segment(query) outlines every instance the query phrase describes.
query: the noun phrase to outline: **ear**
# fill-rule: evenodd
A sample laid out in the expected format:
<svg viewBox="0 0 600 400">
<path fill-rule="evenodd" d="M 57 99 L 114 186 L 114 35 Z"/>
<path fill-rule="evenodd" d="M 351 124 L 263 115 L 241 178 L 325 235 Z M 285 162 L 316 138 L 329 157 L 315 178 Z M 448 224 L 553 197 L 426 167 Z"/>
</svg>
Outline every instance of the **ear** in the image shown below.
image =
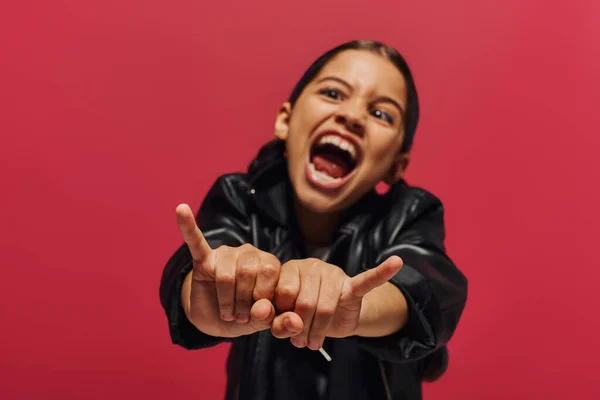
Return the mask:
<svg viewBox="0 0 600 400">
<path fill-rule="evenodd" d="M 392 185 L 397 182 L 403 178 L 407 168 L 410 161 L 410 154 L 406 153 L 399 153 L 395 157 L 390 169 L 384 178 L 384 182 L 389 185 Z"/>
<path fill-rule="evenodd" d="M 275 125 L 275 136 L 279 139 L 284 141 L 287 139 L 289 130 L 289 124 L 291 116 L 291 112 L 292 108 L 290 102 L 284 102 L 281 106 L 276 118 Z"/>
</svg>

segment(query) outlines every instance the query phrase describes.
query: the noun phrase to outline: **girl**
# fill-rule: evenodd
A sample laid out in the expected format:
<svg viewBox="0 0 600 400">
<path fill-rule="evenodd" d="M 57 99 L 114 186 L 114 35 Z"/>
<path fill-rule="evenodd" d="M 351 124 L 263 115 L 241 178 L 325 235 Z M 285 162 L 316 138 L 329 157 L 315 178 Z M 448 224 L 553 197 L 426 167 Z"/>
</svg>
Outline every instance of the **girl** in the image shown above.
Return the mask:
<svg viewBox="0 0 600 400">
<path fill-rule="evenodd" d="M 326 52 L 310 66 L 276 116 L 274 140 L 263 147 L 246 172 L 221 176 L 211 188 L 195 217 L 187 204 L 177 206 L 178 223 L 185 243 L 166 264 L 160 287 L 161 302 L 167 314 L 172 341 L 188 349 L 200 349 L 227 341 L 232 343 L 227 365 L 227 399 L 421 399 L 421 381 L 436 379 L 447 369 L 446 344 L 455 330 L 466 302 L 467 280 L 445 253 L 443 210 L 440 200 L 426 191 L 407 184 L 404 179 L 419 115 L 418 98 L 412 74 L 399 52 L 376 41 L 352 41 Z M 374 187 L 382 181 L 391 186 L 388 192 L 380 196 Z"/>
</svg>

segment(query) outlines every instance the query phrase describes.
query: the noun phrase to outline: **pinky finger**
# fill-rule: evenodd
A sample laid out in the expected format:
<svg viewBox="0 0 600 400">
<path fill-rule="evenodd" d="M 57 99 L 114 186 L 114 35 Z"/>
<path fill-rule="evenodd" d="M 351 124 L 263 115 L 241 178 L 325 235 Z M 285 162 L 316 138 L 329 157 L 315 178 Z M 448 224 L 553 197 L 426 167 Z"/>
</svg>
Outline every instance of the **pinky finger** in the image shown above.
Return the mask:
<svg viewBox="0 0 600 400">
<path fill-rule="evenodd" d="M 357 297 L 362 297 L 375 288 L 381 286 L 392 278 L 402 267 L 403 263 L 400 257 L 396 256 L 391 256 L 378 266 L 362 273 L 350 279 L 351 294 Z"/>
</svg>

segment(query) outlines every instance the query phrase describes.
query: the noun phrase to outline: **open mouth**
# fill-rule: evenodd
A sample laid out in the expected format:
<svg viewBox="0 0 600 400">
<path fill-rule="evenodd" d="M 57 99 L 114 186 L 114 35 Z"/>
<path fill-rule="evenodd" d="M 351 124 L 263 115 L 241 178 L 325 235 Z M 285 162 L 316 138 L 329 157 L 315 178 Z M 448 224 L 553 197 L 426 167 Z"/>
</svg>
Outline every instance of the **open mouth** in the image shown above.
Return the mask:
<svg viewBox="0 0 600 400">
<path fill-rule="evenodd" d="M 314 143 L 311 149 L 308 166 L 309 172 L 309 176 L 314 183 L 320 184 L 329 187 L 335 187 L 344 182 L 356 168 L 358 157 L 358 150 L 354 143 L 341 137 L 336 134 L 325 134 Z"/>
</svg>

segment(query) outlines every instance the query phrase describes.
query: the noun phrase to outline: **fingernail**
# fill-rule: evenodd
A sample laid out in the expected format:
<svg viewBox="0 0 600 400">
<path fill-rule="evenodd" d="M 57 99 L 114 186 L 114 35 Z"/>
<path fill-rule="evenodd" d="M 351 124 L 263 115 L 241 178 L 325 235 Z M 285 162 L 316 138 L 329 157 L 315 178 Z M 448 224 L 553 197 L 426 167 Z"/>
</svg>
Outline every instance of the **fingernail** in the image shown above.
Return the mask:
<svg viewBox="0 0 600 400">
<path fill-rule="evenodd" d="M 247 322 L 248 320 L 248 315 L 241 313 L 237 313 L 236 316 L 236 322 L 243 323 Z"/>
<path fill-rule="evenodd" d="M 232 314 L 224 313 L 225 314 L 221 314 L 221 316 L 222 320 L 227 321 L 232 321 L 234 319 Z"/>
<path fill-rule="evenodd" d="M 291 343 L 295 346 L 301 348 L 305 347 L 305 341 L 299 338 L 293 337 L 295 338 L 291 338 Z"/>
<path fill-rule="evenodd" d="M 295 332 L 296 330 L 293 326 L 290 319 L 288 318 L 287 317 L 284 321 L 284 325 L 287 330 L 290 331 Z"/>
</svg>

